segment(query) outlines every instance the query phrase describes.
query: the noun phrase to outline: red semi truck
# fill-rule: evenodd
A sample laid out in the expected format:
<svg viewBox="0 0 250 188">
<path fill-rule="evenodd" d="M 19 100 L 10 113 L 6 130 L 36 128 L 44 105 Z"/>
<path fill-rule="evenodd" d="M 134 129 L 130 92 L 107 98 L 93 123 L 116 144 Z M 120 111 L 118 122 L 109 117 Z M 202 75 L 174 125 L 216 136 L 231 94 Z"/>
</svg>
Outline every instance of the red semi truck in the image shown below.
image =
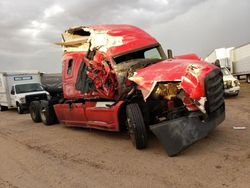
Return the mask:
<svg viewBox="0 0 250 188">
<path fill-rule="evenodd" d="M 127 130 L 136 149 L 142 149 L 147 146 L 149 130 L 153 132 L 163 145 L 169 156 L 174 156 L 191 144 L 207 136 L 209 132 L 221 123 L 225 118 L 225 108 L 223 94 L 223 81 L 220 69 L 203 61 L 194 54 L 172 57 L 172 52 L 168 50 L 168 55 L 165 54 L 160 44 L 146 32 L 134 26 L 128 25 L 96 25 L 92 26 L 81 26 L 68 29 L 62 35 L 63 41 L 57 44 L 62 46 L 64 51 L 62 66 L 63 95 L 55 95 L 51 100 L 34 101 L 30 106 L 30 113 L 33 121 L 38 122 L 42 121 L 46 126 L 59 122 L 64 124 L 117 132 L 123 130 Z"/>
</svg>

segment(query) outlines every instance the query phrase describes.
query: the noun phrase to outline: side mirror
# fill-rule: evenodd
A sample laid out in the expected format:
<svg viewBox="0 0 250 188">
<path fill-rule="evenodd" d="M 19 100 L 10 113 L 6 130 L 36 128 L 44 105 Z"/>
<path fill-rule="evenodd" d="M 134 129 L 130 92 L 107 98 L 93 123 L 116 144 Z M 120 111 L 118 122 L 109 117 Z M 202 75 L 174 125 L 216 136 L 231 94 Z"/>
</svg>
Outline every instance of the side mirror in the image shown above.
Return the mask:
<svg viewBox="0 0 250 188">
<path fill-rule="evenodd" d="M 220 60 L 218 59 L 216 59 L 216 62 L 215 60 L 214 65 L 218 66 L 217 67 L 221 68 L 220 64 Z"/>
<path fill-rule="evenodd" d="M 11 95 L 15 95 L 15 92 L 13 88 L 11 91 Z"/>
<path fill-rule="evenodd" d="M 171 49 L 167 49 L 168 59 L 173 59 L 173 53 Z"/>
</svg>

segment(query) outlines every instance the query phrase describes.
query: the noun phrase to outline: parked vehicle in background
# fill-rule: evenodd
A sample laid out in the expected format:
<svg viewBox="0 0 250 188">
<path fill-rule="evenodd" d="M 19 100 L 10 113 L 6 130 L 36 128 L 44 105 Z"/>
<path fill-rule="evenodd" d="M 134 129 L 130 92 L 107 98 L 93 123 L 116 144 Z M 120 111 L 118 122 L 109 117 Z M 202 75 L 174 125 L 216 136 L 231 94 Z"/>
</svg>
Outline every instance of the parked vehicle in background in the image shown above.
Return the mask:
<svg viewBox="0 0 250 188">
<path fill-rule="evenodd" d="M 240 88 L 240 83 L 238 79 L 236 79 L 226 67 L 221 67 L 221 70 L 223 74 L 224 90 L 225 95 L 232 95 L 237 96 L 239 94 Z"/>
<path fill-rule="evenodd" d="M 26 110 L 27 110 L 31 101 L 36 100 L 49 99 L 49 92 L 45 91 L 41 84 L 41 73 L 38 71 L 26 71 L 24 72 L 4 72 L 0 73 L 0 111 L 8 110 L 8 108 L 17 108 L 18 113 L 21 114 Z"/>
<path fill-rule="evenodd" d="M 208 63 L 213 63 L 217 60 L 219 60 L 220 65 L 221 67 L 225 67 L 230 70 L 231 68 L 230 57 L 231 59 L 230 53 L 233 48 L 234 47 L 229 47 L 231 48 L 219 48 L 212 51 L 205 59 L 205 61 L 210 62 Z"/>
<path fill-rule="evenodd" d="M 250 83 L 250 43 L 248 43 L 241 46 L 233 48 L 230 53 L 231 67 L 231 73 L 239 78 L 241 77 L 239 76 L 245 76 L 247 82 Z"/>
<path fill-rule="evenodd" d="M 139 150 L 147 147 L 148 133 L 150 129 L 158 138 L 170 156 L 175 155 L 190 145 L 206 136 L 225 119 L 225 113 L 223 83 L 222 73 L 219 68 L 202 60 L 194 54 L 173 57 L 171 51 L 166 55 L 158 41 L 141 29 L 130 25 L 95 25 L 93 26 L 81 26 L 68 29 L 62 35 L 63 42 L 57 43 L 62 46 L 64 51 L 62 66 L 63 96 L 58 95 L 49 100 L 42 100 L 34 101 L 30 113 L 34 122 L 42 121 L 46 125 L 52 125 L 59 121 L 64 124 L 117 132 L 123 130 L 128 131 L 134 146 Z"/>
<path fill-rule="evenodd" d="M 250 83 L 250 43 L 248 43 L 238 47 L 222 48 L 216 49 L 209 54 L 205 59 L 208 62 L 212 63 L 216 61 L 218 59 L 221 67 L 226 67 L 233 75 L 238 77 L 239 80 L 240 78 L 240 77 L 244 76 L 247 82 Z"/>
<path fill-rule="evenodd" d="M 55 93 L 62 92 L 62 74 L 60 73 L 43 73 L 41 76 L 41 83 L 44 89 L 52 95 Z"/>
</svg>

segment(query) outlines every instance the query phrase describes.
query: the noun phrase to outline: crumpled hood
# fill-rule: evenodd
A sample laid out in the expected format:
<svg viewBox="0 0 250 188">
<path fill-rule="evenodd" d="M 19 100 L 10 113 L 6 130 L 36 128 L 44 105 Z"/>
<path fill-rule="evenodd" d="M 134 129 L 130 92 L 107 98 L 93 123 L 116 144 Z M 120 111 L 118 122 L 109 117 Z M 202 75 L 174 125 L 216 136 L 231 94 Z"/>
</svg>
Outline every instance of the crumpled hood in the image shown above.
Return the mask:
<svg viewBox="0 0 250 188">
<path fill-rule="evenodd" d="M 203 61 L 195 60 L 171 59 L 173 60 L 165 60 L 160 62 L 138 70 L 134 74 L 134 75 L 128 79 L 135 82 L 141 90 L 145 99 L 148 97 L 154 88 L 157 82 L 163 82 L 167 81 L 174 82 L 180 82 L 179 89 L 183 89 L 190 97 L 190 98 L 199 100 L 203 96 L 205 96 L 204 81 L 203 81 L 206 75 L 213 70 L 218 68 L 211 64 L 207 63 Z"/>
<path fill-rule="evenodd" d="M 236 78 L 231 75 L 223 75 L 223 80 L 226 81 L 233 81 L 238 80 Z"/>
</svg>

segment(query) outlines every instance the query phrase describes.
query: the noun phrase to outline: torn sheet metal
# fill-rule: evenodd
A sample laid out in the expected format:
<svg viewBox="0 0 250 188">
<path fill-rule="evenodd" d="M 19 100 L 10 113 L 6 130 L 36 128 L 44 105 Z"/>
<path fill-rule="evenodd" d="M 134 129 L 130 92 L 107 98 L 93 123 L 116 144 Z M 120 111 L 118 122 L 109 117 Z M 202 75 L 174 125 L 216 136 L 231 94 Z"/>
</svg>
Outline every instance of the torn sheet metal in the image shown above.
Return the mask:
<svg viewBox="0 0 250 188">
<path fill-rule="evenodd" d="M 178 90 L 177 83 L 159 83 L 155 91 L 156 94 L 161 96 L 165 98 L 167 100 L 171 100 L 176 97 L 176 96 L 178 92 Z"/>
<path fill-rule="evenodd" d="M 157 83 L 164 83 L 175 82 L 179 83 L 178 88 L 180 91 L 183 90 L 184 92 L 179 92 L 178 96 L 183 102 L 189 111 L 199 110 L 206 114 L 205 107 L 206 99 L 205 95 L 204 84 L 204 77 L 209 70 L 207 64 L 203 64 L 199 62 L 194 62 L 186 61 L 182 60 L 182 63 L 178 62 L 181 60 L 176 60 L 167 60 L 150 66 L 139 70 L 131 77 L 129 79 L 137 84 L 139 89 L 141 90 L 145 100 L 148 98 L 154 89 Z M 174 93 L 169 95 L 166 99 L 168 99 L 175 95 L 176 91 Z M 211 69 L 214 67 L 210 67 Z"/>
<path fill-rule="evenodd" d="M 86 52 L 90 49 L 91 50 L 97 49 L 102 52 L 104 52 L 111 56 L 113 56 L 133 50 L 143 48 L 143 47 L 158 44 L 158 42 L 152 37 L 139 28 L 133 26 L 127 25 L 95 25 L 91 26 L 83 26 L 70 28 L 62 34 L 62 42 L 55 44 L 62 45 L 64 52 Z"/>
<path fill-rule="evenodd" d="M 96 30 L 88 28 L 82 28 L 86 31 L 89 31 L 90 33 L 90 35 L 88 41 L 91 45 L 90 46 L 90 50 L 93 51 L 94 49 L 98 49 L 100 52 L 104 52 L 106 53 L 108 49 L 115 46 L 119 46 L 123 44 L 123 37 L 119 36 L 111 36 L 108 34 L 108 30 Z"/>
<path fill-rule="evenodd" d="M 90 49 L 91 51 L 95 49 L 97 49 L 102 52 L 107 52 L 108 49 L 115 46 L 119 46 L 123 44 L 123 37 L 117 36 L 111 36 L 108 34 L 108 30 L 96 30 L 86 27 L 81 27 L 83 28 L 79 28 L 75 29 L 77 32 L 77 29 L 85 31 L 85 33 L 90 33 L 85 35 L 87 35 L 88 36 L 84 36 L 77 34 L 72 33 L 72 30 L 74 30 L 74 29 L 70 29 L 66 31 L 62 35 L 62 40 L 63 41 L 55 44 L 63 46 L 63 50 L 66 52 L 71 52 L 82 51 L 86 52 Z"/>
</svg>

